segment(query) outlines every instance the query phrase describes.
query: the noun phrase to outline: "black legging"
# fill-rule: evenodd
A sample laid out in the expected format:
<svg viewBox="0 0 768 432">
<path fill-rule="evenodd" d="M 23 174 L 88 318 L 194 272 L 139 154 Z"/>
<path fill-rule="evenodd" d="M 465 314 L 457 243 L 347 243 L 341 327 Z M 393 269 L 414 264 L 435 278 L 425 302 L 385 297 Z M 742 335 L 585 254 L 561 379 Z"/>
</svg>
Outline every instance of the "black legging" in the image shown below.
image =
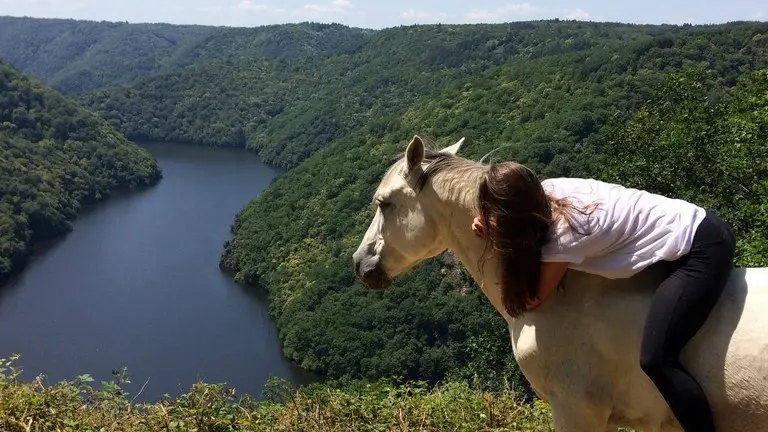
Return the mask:
<svg viewBox="0 0 768 432">
<path fill-rule="evenodd" d="M 645 325 L 641 349 L 641 367 L 658 388 L 685 431 L 710 432 L 715 431 L 711 411 L 705 394 L 700 386 L 681 364 L 679 358 L 682 349 L 704 323 L 721 295 L 733 265 L 735 238 L 729 226 L 712 212 L 707 212 L 707 216 L 700 224 L 695 234 L 690 252 L 672 263 L 673 271 L 659 287 L 654 296 Z"/>
</svg>

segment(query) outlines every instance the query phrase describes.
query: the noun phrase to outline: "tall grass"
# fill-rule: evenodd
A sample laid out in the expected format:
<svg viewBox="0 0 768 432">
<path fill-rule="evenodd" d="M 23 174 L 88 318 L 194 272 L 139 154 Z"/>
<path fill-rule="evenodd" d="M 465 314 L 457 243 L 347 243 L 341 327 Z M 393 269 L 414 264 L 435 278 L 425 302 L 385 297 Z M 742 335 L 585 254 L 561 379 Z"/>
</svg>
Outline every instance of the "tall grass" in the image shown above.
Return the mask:
<svg viewBox="0 0 768 432">
<path fill-rule="evenodd" d="M 450 382 L 431 387 L 421 382 L 394 385 L 385 381 L 370 383 L 335 384 L 321 383 L 295 389 L 285 382 L 277 379 L 269 380 L 259 400 L 249 395 L 241 395 L 221 384 L 198 382 L 185 394 L 151 403 L 134 403 L 135 397 L 126 393 L 120 386 L 128 380 L 124 370 L 117 373 L 112 381 L 93 386 L 90 375 L 81 375 L 71 380 L 48 385 L 42 376 L 30 382 L 21 380 L 15 364 L 19 357 L 0 359 L 0 430 L 9 432 L 48 431 L 77 432 L 106 431 L 264 431 L 347 432 L 494 431 L 553 431 L 548 406 L 539 401 L 525 403 L 513 393 L 490 394 L 473 390 L 464 383 Z"/>
</svg>

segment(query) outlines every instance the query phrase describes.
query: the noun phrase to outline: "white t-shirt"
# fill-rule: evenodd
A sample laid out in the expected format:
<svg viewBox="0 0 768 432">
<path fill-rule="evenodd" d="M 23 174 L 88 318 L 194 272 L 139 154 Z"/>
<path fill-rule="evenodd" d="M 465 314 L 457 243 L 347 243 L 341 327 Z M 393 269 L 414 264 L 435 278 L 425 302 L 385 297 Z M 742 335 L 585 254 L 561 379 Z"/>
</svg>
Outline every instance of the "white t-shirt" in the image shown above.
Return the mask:
<svg viewBox="0 0 768 432">
<path fill-rule="evenodd" d="M 542 261 L 567 261 L 573 263 L 570 268 L 611 278 L 626 278 L 659 260 L 673 260 L 687 253 L 690 249 L 693 237 L 700 222 L 705 216 L 705 210 L 692 203 L 618 185 L 591 179 L 567 178 L 552 178 L 542 182 L 545 191 L 552 196 L 560 198 L 567 197 L 576 206 L 600 203 L 591 215 L 572 212 L 572 219 L 577 230 L 588 234 L 583 235 L 571 229 L 566 219 L 560 218 L 553 228 L 552 237 L 542 250 Z"/>
</svg>

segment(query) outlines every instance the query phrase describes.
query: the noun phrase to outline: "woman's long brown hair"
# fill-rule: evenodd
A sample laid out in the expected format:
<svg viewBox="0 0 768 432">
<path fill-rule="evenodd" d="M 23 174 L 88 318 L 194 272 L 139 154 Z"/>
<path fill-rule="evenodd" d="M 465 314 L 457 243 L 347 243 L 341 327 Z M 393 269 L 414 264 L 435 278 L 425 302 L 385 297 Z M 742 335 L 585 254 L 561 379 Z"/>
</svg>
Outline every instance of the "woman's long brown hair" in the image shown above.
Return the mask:
<svg viewBox="0 0 768 432">
<path fill-rule="evenodd" d="M 540 272 L 542 248 L 549 239 L 550 231 L 556 217 L 565 216 L 565 212 L 573 207 L 567 199 L 553 199 L 546 194 L 536 174 L 526 166 L 513 162 L 504 162 L 490 165 L 480 184 L 478 197 L 480 214 L 487 238 L 494 250 L 500 255 L 501 265 L 502 300 L 507 311 L 511 316 L 516 317 L 526 311 L 528 301 L 536 299 Z"/>
</svg>

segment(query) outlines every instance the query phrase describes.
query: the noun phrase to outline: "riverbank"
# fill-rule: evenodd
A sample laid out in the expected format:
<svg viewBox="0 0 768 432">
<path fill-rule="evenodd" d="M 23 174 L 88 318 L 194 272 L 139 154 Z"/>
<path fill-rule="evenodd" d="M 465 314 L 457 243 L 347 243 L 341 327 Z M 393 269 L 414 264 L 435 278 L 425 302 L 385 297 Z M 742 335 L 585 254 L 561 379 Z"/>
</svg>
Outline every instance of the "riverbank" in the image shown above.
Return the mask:
<svg viewBox="0 0 768 432">
<path fill-rule="evenodd" d="M 126 366 L 136 379 L 126 387 L 133 394 L 148 380 L 139 402 L 155 402 L 167 393 L 177 397 L 198 380 L 221 382 L 257 397 L 266 382 L 275 375 L 297 385 L 321 379 L 284 358 L 275 325 L 269 314 L 266 293 L 234 283 L 217 265 L 224 244 L 231 236 L 229 228 L 238 210 L 270 184 L 277 171 L 261 163 L 257 156 L 243 149 L 225 149 L 169 143 L 139 143 L 156 158 L 164 177 L 155 187 L 136 192 L 116 195 L 104 202 L 81 212 L 68 236 L 48 242 L 19 276 L 0 290 L 0 358 L 20 352 L 25 368 L 22 378 L 30 382 L 42 372 L 55 382 L 91 372 L 97 382 L 111 379 L 110 371 Z"/>
<path fill-rule="evenodd" d="M 0 275 L 0 290 L 19 278 L 28 267 L 32 261 L 63 240 L 72 232 L 72 226 L 79 219 L 113 199 L 150 189 L 158 184 L 162 179 L 162 171 L 158 170 L 148 177 L 146 183 L 135 185 L 120 185 L 105 194 L 101 194 L 98 199 L 81 201 L 73 216 L 66 220 L 61 230 L 54 232 L 42 237 L 33 239 L 25 250 L 13 261 L 9 272 Z"/>
</svg>

